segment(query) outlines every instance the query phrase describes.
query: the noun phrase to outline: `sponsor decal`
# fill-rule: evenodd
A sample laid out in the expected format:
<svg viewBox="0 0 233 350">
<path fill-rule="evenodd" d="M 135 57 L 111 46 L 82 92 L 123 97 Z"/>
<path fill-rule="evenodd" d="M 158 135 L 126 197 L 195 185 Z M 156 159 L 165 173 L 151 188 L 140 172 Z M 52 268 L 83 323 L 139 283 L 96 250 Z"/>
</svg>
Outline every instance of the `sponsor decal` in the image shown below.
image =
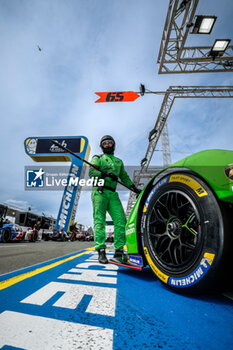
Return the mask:
<svg viewBox="0 0 233 350">
<path fill-rule="evenodd" d="M 193 285 L 200 281 L 200 279 L 202 279 L 209 269 L 213 262 L 215 255 L 206 252 L 197 268 L 190 274 L 186 276 L 180 278 L 176 278 L 170 277 L 167 283 L 171 286 L 182 288 L 188 287 Z"/>
<path fill-rule="evenodd" d="M 200 197 L 207 196 L 208 194 L 205 190 L 197 181 L 190 177 L 186 175 L 180 174 L 175 174 L 170 176 L 169 182 L 179 182 L 185 184 L 194 190 L 196 194 Z"/>
<path fill-rule="evenodd" d="M 141 256 L 129 255 L 129 263 L 139 267 L 142 267 L 143 265 L 143 260 Z"/>
<path fill-rule="evenodd" d="M 74 184 L 72 184 L 66 188 L 66 191 L 64 192 L 63 199 L 60 212 L 57 220 L 59 228 L 64 229 L 65 226 L 67 222 L 67 219 L 69 222 L 69 217 L 68 215 L 70 211 L 70 208 L 73 195 L 73 192 L 76 190 Z M 74 164 L 71 171 L 71 176 L 73 175 L 75 178 L 76 176 L 78 171 L 78 167 Z"/>
<path fill-rule="evenodd" d="M 58 146 L 54 144 L 53 143 L 49 149 L 49 152 L 56 153 L 63 152 L 65 151 Z M 61 146 L 66 147 L 67 147 L 67 144 L 65 140 L 64 139 L 61 143 Z"/>
<path fill-rule="evenodd" d="M 165 283 L 167 283 L 168 282 L 169 276 L 164 274 L 164 273 L 157 268 L 151 259 L 151 258 L 149 254 L 148 250 L 145 246 L 144 248 L 144 252 L 147 260 L 149 264 L 149 265 L 155 274 L 156 274 L 159 279 Z"/>
<path fill-rule="evenodd" d="M 58 146 L 51 143 L 51 138 L 45 139 L 47 138 L 39 138 L 37 142 L 36 154 L 56 153 L 67 153 L 62 149 L 58 147 Z M 57 141 L 63 146 L 68 148 L 75 153 L 81 153 L 81 138 L 66 138 L 62 139 L 54 139 Z"/>
<path fill-rule="evenodd" d="M 160 180 L 154 187 L 147 198 L 147 199 L 144 206 L 143 210 L 144 214 L 146 212 L 151 199 L 154 194 L 160 187 L 168 182 L 169 178 L 169 176 L 166 176 L 166 177 Z"/>
<path fill-rule="evenodd" d="M 135 232 L 135 226 L 134 228 L 135 224 L 133 223 L 129 225 L 128 226 L 128 227 L 126 231 L 126 235 L 129 235 Z"/>
<path fill-rule="evenodd" d="M 27 139 L 26 142 L 26 149 L 29 154 L 34 154 L 36 153 L 37 143 L 38 139 L 36 138 L 30 138 L 32 139 Z"/>
</svg>

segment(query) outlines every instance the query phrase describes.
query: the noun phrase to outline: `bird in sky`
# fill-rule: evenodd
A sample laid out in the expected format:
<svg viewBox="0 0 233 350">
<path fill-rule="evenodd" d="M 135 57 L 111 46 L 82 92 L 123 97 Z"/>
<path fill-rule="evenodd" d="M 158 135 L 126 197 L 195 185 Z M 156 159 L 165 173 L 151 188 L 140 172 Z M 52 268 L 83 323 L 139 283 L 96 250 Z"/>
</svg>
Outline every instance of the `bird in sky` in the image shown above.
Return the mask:
<svg viewBox="0 0 233 350">
<path fill-rule="evenodd" d="M 37 46 L 39 51 L 43 51 L 42 50 L 39 46 L 38 44 Z"/>
</svg>

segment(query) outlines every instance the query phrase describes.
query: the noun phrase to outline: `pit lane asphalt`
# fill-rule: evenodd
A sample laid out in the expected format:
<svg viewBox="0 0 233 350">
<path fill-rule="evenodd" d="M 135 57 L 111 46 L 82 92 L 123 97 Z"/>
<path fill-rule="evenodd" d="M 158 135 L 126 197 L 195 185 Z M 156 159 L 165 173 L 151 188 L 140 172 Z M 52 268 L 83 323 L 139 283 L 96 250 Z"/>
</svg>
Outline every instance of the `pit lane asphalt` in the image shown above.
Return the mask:
<svg viewBox="0 0 233 350">
<path fill-rule="evenodd" d="M 90 247 L 94 247 L 94 242 L 88 242 L 76 241 L 72 242 L 50 241 L 45 241 L 41 240 L 33 243 L 27 241 L 7 243 L 0 243 L 0 275 L 8 273 L 23 268 L 27 267 L 69 254 L 81 251 L 85 249 Z"/>
</svg>

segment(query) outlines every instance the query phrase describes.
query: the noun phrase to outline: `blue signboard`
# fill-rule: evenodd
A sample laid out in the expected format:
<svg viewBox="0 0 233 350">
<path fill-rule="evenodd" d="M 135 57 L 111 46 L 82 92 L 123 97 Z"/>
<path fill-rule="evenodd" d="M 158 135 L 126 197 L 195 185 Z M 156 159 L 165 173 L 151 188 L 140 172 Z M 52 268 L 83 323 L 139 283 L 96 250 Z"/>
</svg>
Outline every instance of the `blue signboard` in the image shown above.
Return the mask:
<svg viewBox="0 0 233 350">
<path fill-rule="evenodd" d="M 57 219 L 55 229 L 63 229 L 64 231 L 68 231 L 70 224 L 74 221 L 76 213 L 78 201 L 78 191 L 80 188 L 79 180 L 84 174 L 83 161 L 68 153 L 51 142 L 51 140 L 56 140 L 63 146 L 67 148 L 84 159 L 88 160 L 90 149 L 87 137 L 81 136 L 73 136 L 67 137 L 67 136 L 54 137 L 29 137 L 24 142 L 26 154 L 27 154 L 36 162 L 65 162 L 69 161 L 71 164 L 67 180 L 59 210 Z M 27 173 L 27 185 L 33 183 L 33 184 L 38 182 L 41 185 L 43 174 L 41 173 L 40 177 L 32 171 Z"/>
</svg>

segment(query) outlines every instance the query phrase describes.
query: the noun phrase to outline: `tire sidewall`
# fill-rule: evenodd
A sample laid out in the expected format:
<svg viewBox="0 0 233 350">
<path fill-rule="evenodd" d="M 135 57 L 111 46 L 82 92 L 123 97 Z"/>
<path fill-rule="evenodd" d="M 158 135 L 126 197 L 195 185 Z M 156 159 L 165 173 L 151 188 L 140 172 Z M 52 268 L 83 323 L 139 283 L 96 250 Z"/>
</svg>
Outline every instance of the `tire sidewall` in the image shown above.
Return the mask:
<svg viewBox="0 0 233 350">
<path fill-rule="evenodd" d="M 10 228 L 6 227 L 8 228 L 3 229 L 2 238 L 2 242 L 7 243 L 11 240 L 11 232 Z M 5 235 L 7 235 L 7 239 L 6 240 Z"/>
<path fill-rule="evenodd" d="M 221 260 L 223 248 L 223 225 L 221 212 L 215 196 L 209 186 L 196 176 L 192 174 L 183 172 L 169 174 L 155 183 L 153 188 L 148 197 L 143 211 L 142 220 L 142 240 L 144 252 L 148 262 L 153 271 L 160 280 L 171 287 L 179 290 L 184 289 L 194 289 L 210 282 L 218 269 Z M 201 225 L 201 239 L 199 245 L 199 250 L 195 252 L 195 255 L 190 263 L 182 269 L 170 268 L 161 263 L 158 257 L 154 251 L 148 233 L 149 217 L 156 200 L 164 193 L 171 190 L 177 190 L 182 192 L 188 196 L 193 202 L 197 209 Z"/>
</svg>

